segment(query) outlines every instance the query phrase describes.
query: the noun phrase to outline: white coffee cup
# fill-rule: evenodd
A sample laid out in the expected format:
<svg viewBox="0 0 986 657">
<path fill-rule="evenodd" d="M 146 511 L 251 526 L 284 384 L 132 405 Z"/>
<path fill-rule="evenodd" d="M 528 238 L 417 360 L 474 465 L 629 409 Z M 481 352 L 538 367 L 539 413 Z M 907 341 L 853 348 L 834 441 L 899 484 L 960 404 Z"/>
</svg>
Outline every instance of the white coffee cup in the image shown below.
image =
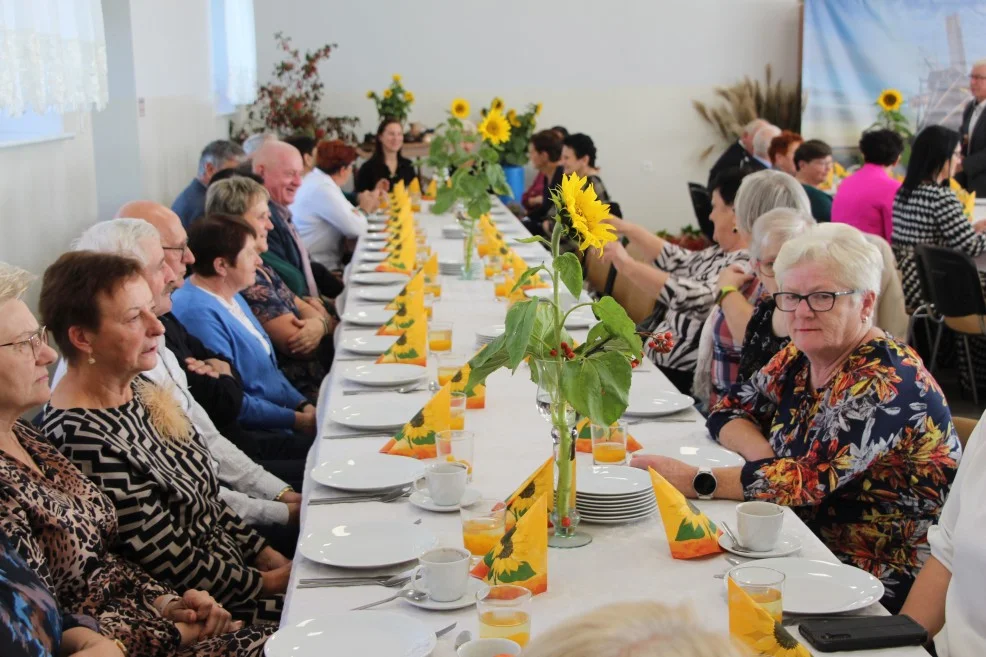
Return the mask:
<svg viewBox="0 0 986 657">
<path fill-rule="evenodd" d="M 443 506 L 453 506 L 459 504 L 466 490 L 468 474 L 468 469 L 466 465 L 460 463 L 446 462 L 430 463 L 426 468 L 425 476 L 415 482 L 414 486 L 416 491 L 422 491 L 422 481 L 427 484 L 427 494 L 436 505 Z"/>
<path fill-rule="evenodd" d="M 737 518 L 737 537 L 742 547 L 755 551 L 768 551 L 774 548 L 779 539 L 783 523 L 783 507 L 772 503 L 759 501 L 740 503 L 736 508 Z"/>
<path fill-rule="evenodd" d="M 412 573 L 411 585 L 414 590 L 425 592 L 434 602 L 450 602 L 462 598 L 466 593 L 468 588 L 470 560 L 471 554 L 463 548 L 444 547 L 430 550 L 419 557 L 419 564 Z"/>
</svg>

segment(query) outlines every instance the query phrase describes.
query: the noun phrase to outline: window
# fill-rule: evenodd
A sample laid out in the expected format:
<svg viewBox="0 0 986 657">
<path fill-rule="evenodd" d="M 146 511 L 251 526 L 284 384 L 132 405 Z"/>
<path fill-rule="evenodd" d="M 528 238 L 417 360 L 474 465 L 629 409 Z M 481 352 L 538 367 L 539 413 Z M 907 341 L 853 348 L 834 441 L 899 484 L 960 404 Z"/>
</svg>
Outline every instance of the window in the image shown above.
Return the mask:
<svg viewBox="0 0 986 657">
<path fill-rule="evenodd" d="M 213 86 L 216 110 L 220 115 L 234 112 L 237 106 L 252 104 L 256 98 L 257 78 L 257 63 L 253 0 L 211 0 L 211 31 Z"/>
<path fill-rule="evenodd" d="M 27 142 L 41 141 L 56 138 L 65 135 L 62 116 L 53 112 L 39 114 L 29 110 L 20 116 L 15 118 L 0 114 L 0 146 L 11 146 Z"/>
</svg>

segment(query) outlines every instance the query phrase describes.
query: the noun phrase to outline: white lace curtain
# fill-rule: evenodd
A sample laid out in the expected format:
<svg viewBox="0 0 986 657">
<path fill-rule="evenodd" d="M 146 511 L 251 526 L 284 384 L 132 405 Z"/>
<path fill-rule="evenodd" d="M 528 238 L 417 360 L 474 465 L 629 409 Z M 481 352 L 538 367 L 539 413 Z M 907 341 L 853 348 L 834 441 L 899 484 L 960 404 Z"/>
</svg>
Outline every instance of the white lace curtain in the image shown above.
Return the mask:
<svg viewBox="0 0 986 657">
<path fill-rule="evenodd" d="M 225 64 L 225 97 L 228 102 L 235 106 L 252 104 L 255 100 L 257 91 L 257 58 L 253 0 L 222 0 L 222 17 L 225 36 L 225 59 L 221 64 Z"/>
<path fill-rule="evenodd" d="M 49 111 L 63 113 L 80 110 L 105 108 L 108 100 L 106 47 L 100 0 L 0 0 L 0 114 L 16 117 L 31 109 L 40 114 Z"/>
</svg>

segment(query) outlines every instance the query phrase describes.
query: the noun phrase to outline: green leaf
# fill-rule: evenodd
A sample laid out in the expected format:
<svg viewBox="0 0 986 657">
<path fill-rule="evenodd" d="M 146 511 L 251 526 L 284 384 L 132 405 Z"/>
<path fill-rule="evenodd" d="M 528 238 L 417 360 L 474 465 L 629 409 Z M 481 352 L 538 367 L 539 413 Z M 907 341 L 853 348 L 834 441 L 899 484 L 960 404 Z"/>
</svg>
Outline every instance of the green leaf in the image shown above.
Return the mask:
<svg viewBox="0 0 986 657">
<path fill-rule="evenodd" d="M 519 289 L 529 281 L 534 275 L 543 270 L 546 271 L 546 268 L 542 265 L 527 269 L 522 274 L 511 290 L 511 293 Z"/>
<path fill-rule="evenodd" d="M 635 354 L 640 352 L 642 345 L 641 338 L 636 332 L 636 326 L 626 313 L 625 309 L 611 297 L 602 298 L 593 304 L 593 309 L 596 315 L 612 334 L 623 339 Z"/>
<path fill-rule="evenodd" d="M 498 337 L 491 342 L 478 354 L 469 361 L 470 373 L 467 388 L 480 384 L 493 372 L 507 365 L 508 355 L 506 348 L 507 334 Z"/>
<path fill-rule="evenodd" d="M 554 267 L 558 271 L 561 281 L 576 300 L 581 297 L 583 279 L 581 266 L 577 257 L 573 252 L 560 254 L 554 261 Z"/>
<path fill-rule="evenodd" d="M 499 575 L 498 580 L 503 583 L 520 582 L 528 580 L 537 575 L 536 573 L 529 563 L 525 561 L 521 563 L 517 570 L 509 572 L 505 572 Z"/>
<path fill-rule="evenodd" d="M 508 311 L 505 324 L 506 346 L 509 359 L 508 366 L 512 369 L 516 368 L 526 355 L 529 342 L 537 314 L 538 300 L 535 299 L 517 303 Z"/>
<path fill-rule="evenodd" d="M 468 214 L 472 217 L 477 219 L 490 211 L 492 205 L 484 190 L 483 194 L 470 200 L 467 207 Z"/>
<path fill-rule="evenodd" d="M 631 382 L 631 368 L 626 358 L 617 352 L 598 352 L 586 358 L 579 358 L 563 363 L 562 387 L 565 397 L 580 415 L 589 417 L 596 423 L 609 425 L 616 421 L 626 409 L 628 402 L 628 393 Z"/>
<path fill-rule="evenodd" d="M 523 244 L 539 242 L 544 244 L 550 247 L 550 242 L 540 235 L 536 235 L 531 237 L 522 239 L 514 238 L 516 243 L 519 243 Z"/>
<path fill-rule="evenodd" d="M 442 214 L 448 211 L 455 201 L 456 199 L 454 189 L 441 185 L 438 188 L 436 195 L 436 199 L 430 211 L 434 214 Z"/>
</svg>

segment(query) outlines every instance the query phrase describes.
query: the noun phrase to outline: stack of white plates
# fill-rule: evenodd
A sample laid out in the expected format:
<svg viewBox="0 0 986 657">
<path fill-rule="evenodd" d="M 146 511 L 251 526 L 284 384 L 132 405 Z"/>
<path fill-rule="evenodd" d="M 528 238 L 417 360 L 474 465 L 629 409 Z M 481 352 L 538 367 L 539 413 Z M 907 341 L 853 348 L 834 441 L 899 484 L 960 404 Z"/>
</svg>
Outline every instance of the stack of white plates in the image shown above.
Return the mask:
<svg viewBox="0 0 986 657">
<path fill-rule="evenodd" d="M 440 274 L 444 275 L 455 276 L 461 275 L 464 264 L 462 260 L 457 258 L 452 260 L 440 260 L 439 263 Z M 482 271 L 482 263 L 478 256 L 474 256 L 472 264 L 474 273 Z"/>
<path fill-rule="evenodd" d="M 476 331 L 478 345 L 485 345 L 490 343 L 505 332 L 505 324 L 497 324 L 486 327 L 480 329 Z"/>
<path fill-rule="evenodd" d="M 627 466 L 597 466 L 579 464 L 576 470 L 576 507 L 585 523 L 620 524 L 636 521 L 648 517 L 657 510 L 656 500 L 649 474 L 645 471 Z"/>
<path fill-rule="evenodd" d="M 459 224 L 452 224 L 443 226 L 442 231 L 443 237 L 449 239 L 463 239 L 465 235 L 464 229 Z"/>
</svg>

